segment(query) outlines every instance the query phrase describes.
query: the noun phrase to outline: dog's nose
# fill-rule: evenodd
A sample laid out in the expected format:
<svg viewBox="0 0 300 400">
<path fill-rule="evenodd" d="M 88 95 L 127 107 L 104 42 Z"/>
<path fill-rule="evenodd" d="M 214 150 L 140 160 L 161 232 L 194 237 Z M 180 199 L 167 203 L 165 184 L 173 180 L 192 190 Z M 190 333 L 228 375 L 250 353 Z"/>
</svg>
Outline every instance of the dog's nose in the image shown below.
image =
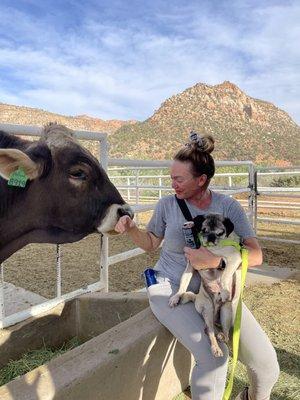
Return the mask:
<svg viewBox="0 0 300 400">
<path fill-rule="evenodd" d="M 207 238 L 207 241 L 214 244 L 216 240 L 216 236 L 213 234 L 209 234 Z"/>
</svg>

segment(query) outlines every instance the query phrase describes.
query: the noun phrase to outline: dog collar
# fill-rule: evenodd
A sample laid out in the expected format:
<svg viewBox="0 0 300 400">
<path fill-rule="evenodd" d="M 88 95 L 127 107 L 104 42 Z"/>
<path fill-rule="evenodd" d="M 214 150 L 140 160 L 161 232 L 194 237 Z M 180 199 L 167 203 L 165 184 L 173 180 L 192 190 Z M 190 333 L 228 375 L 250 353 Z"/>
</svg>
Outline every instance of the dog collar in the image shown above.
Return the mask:
<svg viewBox="0 0 300 400">
<path fill-rule="evenodd" d="M 222 239 L 218 244 L 218 246 L 222 247 L 231 246 L 236 248 L 236 250 L 240 252 L 242 248 L 242 246 L 237 242 L 231 239 Z M 204 244 L 203 239 L 203 237 L 200 233 L 198 236 L 202 247 L 213 247 L 214 245 L 210 243 L 208 244 Z"/>
<path fill-rule="evenodd" d="M 236 250 L 241 251 L 242 247 L 239 243 L 233 240 L 229 239 L 223 239 L 219 242 L 219 246 L 223 247 L 227 246 L 231 246 L 236 248 Z"/>
</svg>

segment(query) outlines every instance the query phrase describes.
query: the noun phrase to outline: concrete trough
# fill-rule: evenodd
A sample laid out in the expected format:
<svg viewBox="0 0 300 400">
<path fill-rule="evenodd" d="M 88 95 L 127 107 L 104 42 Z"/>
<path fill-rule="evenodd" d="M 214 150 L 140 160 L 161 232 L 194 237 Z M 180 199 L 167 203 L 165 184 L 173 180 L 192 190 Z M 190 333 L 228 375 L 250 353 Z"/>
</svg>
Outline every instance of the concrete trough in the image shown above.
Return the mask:
<svg viewBox="0 0 300 400">
<path fill-rule="evenodd" d="M 188 386 L 192 362 L 190 355 L 154 317 L 148 305 L 148 301 L 145 293 L 95 293 L 82 296 L 59 306 L 43 315 L 0 331 L 0 368 L 11 359 L 18 359 L 26 351 L 40 348 L 44 345 L 57 347 L 75 336 L 85 343 L 77 347 L 24 375 L 0 387 L 0 400 L 82 400 L 170 400 Z"/>
</svg>

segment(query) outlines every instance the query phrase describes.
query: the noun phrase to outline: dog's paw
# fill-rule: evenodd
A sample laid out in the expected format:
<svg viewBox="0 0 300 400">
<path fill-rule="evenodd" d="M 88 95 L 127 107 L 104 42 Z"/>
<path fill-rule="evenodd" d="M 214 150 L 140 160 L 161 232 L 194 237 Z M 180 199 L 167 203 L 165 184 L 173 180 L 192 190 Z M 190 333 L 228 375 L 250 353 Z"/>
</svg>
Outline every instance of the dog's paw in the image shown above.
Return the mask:
<svg viewBox="0 0 300 400">
<path fill-rule="evenodd" d="M 188 294 L 184 293 L 181 297 L 180 299 L 180 303 L 183 304 L 185 304 L 191 301 L 191 300 Z"/>
<path fill-rule="evenodd" d="M 231 296 L 229 291 L 225 289 L 221 289 L 221 290 L 219 294 L 221 302 L 224 303 L 228 301 L 230 301 L 231 297 Z"/>
<path fill-rule="evenodd" d="M 214 356 L 217 357 L 223 357 L 223 353 L 221 349 L 218 345 L 211 345 L 211 350 Z"/>
<path fill-rule="evenodd" d="M 222 342 L 228 343 L 229 341 L 229 336 L 223 332 L 219 332 L 217 335 L 217 339 Z"/>
<path fill-rule="evenodd" d="M 181 297 L 181 295 L 180 294 L 176 294 L 172 296 L 169 300 L 169 306 L 173 308 L 174 307 L 178 305 L 180 301 Z"/>
</svg>

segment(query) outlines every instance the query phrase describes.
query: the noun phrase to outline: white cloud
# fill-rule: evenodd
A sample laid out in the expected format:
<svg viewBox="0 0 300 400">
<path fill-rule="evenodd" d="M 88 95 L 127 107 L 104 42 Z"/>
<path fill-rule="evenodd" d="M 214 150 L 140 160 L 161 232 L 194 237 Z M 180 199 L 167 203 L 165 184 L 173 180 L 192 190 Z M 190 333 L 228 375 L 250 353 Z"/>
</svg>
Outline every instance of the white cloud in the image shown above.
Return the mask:
<svg viewBox="0 0 300 400">
<path fill-rule="evenodd" d="M 150 116 L 166 98 L 200 82 L 214 84 L 229 80 L 237 84 L 251 96 L 269 101 L 289 112 L 296 120 L 300 121 L 300 108 L 298 97 L 300 79 L 299 72 L 299 53 L 298 49 L 300 9 L 295 2 L 284 3 L 280 6 L 260 6 L 255 8 L 235 2 L 235 15 L 213 14 L 208 6 L 199 8 L 196 2 L 184 8 L 175 7 L 167 12 L 155 9 L 156 27 L 142 20 L 129 25 L 103 20 L 89 12 L 82 16 L 82 26 L 61 32 L 56 27 L 12 9 L 5 9 L 3 32 L 10 32 L 0 43 L 1 67 L 7 76 L 6 88 L 0 92 L 0 101 L 37 107 L 68 115 L 89 114 L 106 119 L 144 119 Z"/>
</svg>

